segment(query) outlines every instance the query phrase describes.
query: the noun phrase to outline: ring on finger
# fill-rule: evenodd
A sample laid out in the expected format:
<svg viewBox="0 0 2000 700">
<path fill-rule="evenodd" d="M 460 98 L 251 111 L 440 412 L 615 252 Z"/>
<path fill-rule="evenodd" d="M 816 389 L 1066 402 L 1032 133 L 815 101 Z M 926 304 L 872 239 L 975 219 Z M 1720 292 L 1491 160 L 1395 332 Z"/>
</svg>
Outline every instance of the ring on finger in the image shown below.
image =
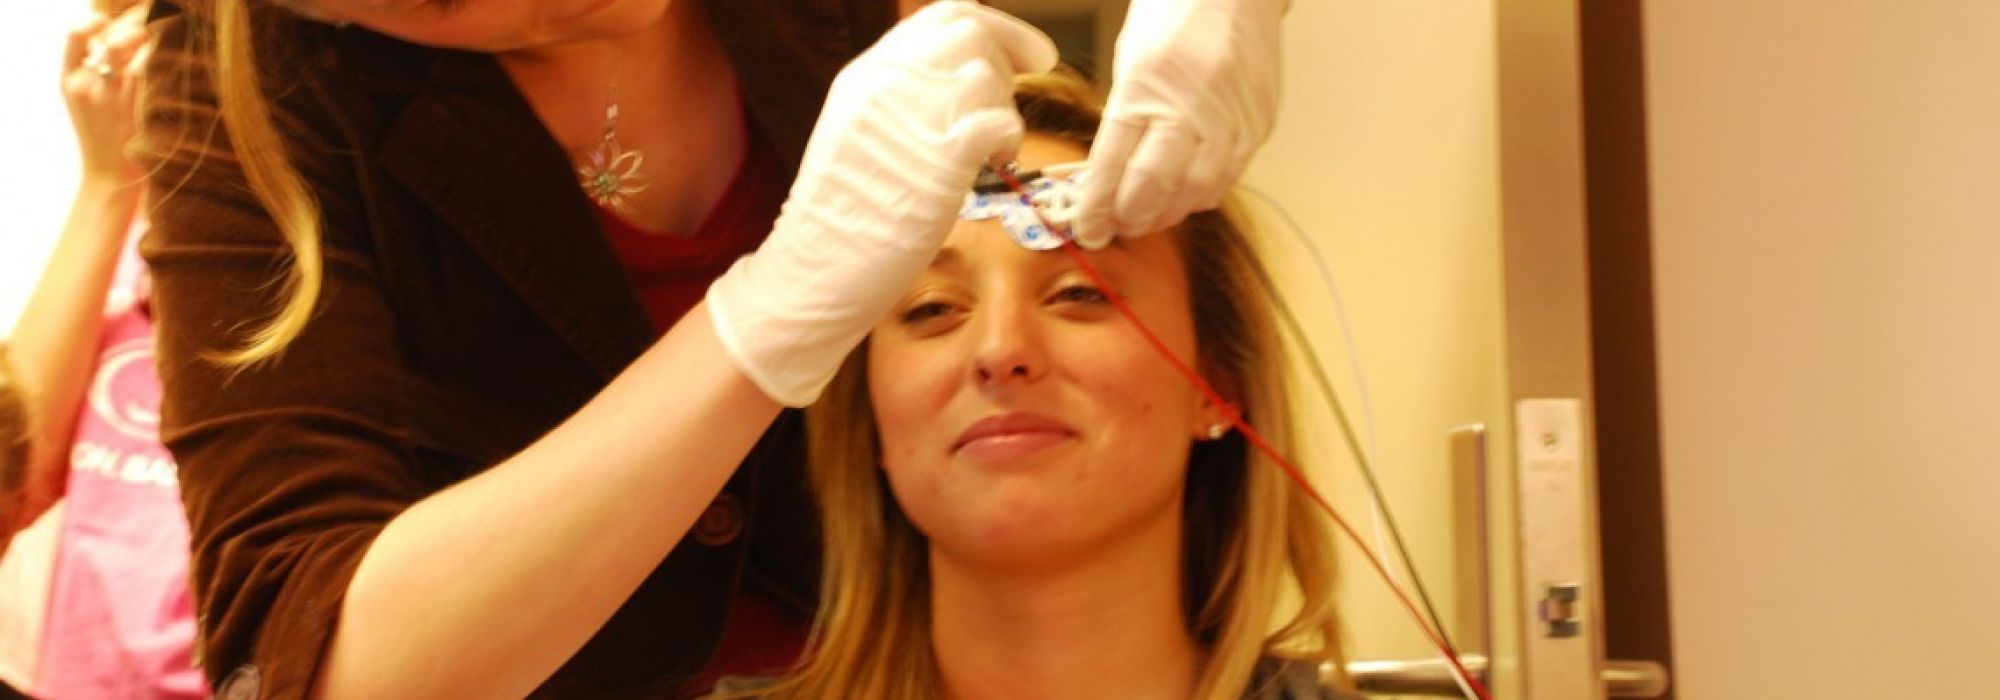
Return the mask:
<svg viewBox="0 0 2000 700">
<path fill-rule="evenodd" d="M 110 79 L 116 72 L 109 59 L 109 46 L 100 40 L 92 40 L 89 45 L 89 50 L 82 63 L 82 67 L 91 71 L 101 79 Z"/>
</svg>

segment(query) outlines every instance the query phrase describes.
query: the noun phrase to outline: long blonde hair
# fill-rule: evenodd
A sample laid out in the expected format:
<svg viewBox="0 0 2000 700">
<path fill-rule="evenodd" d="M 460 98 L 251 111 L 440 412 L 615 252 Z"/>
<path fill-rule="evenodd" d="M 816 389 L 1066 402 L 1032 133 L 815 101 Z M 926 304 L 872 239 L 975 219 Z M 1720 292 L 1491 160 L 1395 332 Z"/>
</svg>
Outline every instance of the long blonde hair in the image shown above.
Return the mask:
<svg viewBox="0 0 2000 700">
<path fill-rule="evenodd" d="M 271 104 L 263 89 L 268 77 L 260 72 L 255 26 L 286 17 L 283 11 L 247 0 L 180 1 L 190 46 L 181 47 L 180 60 L 202 60 L 208 86 L 213 90 L 213 109 L 193 98 L 200 76 L 186 75 L 168 85 L 147 85 L 148 122 L 156 120 L 179 127 L 170 133 L 154 133 L 153 124 L 143 131 L 134 153 L 157 173 L 165 162 L 178 161 L 183 177 L 155 195 L 155 202 L 168 197 L 212 155 L 218 138 L 227 139 L 226 152 L 240 169 L 246 185 L 269 216 L 290 252 L 285 271 L 277 280 L 279 302 L 269 317 L 255 326 L 235 348 L 209 356 L 222 364 L 241 367 L 272 359 L 301 334 L 312 314 L 323 284 L 321 207 L 311 190 L 293 165 L 287 143 L 274 122 Z M 192 124 L 206 122 L 201 139 L 191 138 Z"/>
<path fill-rule="evenodd" d="M 793 673 L 759 694 L 774 698 L 924 698 L 941 696 L 929 635 L 930 603 L 926 541 L 895 502 L 879 469 L 880 451 L 867 383 L 865 350 L 855 352 L 807 417 L 812 481 L 822 513 L 825 580 L 807 657 Z M 1188 460 L 1183 553 L 1184 617 L 1189 636 L 1208 653 L 1194 697 L 1215 700 L 1241 698 L 1260 659 L 1275 650 L 1309 661 L 1340 661 L 1340 639 L 1333 599 L 1335 560 L 1330 536 L 1313 504 L 1269 460 L 1254 452 L 1239 434 L 1219 441 L 1195 443 Z M 1283 349 L 1272 316 L 1273 301 L 1259 281 L 1260 268 L 1242 222 L 1225 209 L 1197 214 L 1173 232 L 1187 270 L 1198 348 L 1196 362 L 1203 372 L 1235 391 L 1246 419 L 1282 451 L 1294 444 Z M 1062 74 L 1023 78 L 1015 97 L 1029 132 L 1061 138 L 1087 147 L 1098 120 L 1098 101 L 1092 88 L 1076 77 Z M 1301 602 L 1274 632 L 1287 591 Z"/>
</svg>

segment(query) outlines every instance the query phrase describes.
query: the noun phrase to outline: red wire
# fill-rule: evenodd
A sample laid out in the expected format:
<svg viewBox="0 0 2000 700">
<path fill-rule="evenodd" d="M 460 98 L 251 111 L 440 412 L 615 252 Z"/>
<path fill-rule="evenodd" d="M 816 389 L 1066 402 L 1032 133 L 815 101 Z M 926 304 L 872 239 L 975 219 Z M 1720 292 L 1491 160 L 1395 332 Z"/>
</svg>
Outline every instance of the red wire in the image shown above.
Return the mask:
<svg viewBox="0 0 2000 700">
<path fill-rule="evenodd" d="M 1058 235 L 1062 248 L 1110 301 L 1116 309 L 1160 355 L 1212 403 L 1222 409 L 1229 420 L 1254 446 L 1282 468 L 1286 475 L 1316 503 L 1362 552 L 1367 560 L 1430 641 L 1471 687 L 1480 700 L 1491 700 L 1491 695 L 1484 685 L 1464 668 L 1460 660 L 1438 632 L 1417 610 L 1406 593 L 1394 582 L 1378 558 L 1356 531 L 1305 478 L 1300 471 L 1241 417 L 1239 411 L 1181 359 L 1142 322 L 1123 297 L 1105 279 L 1075 242 L 1050 222 L 1039 207 L 1034 206 L 1024 187 L 1012 173 L 1003 168 L 994 168 L 997 174 L 1035 214 L 1049 231 Z"/>
</svg>

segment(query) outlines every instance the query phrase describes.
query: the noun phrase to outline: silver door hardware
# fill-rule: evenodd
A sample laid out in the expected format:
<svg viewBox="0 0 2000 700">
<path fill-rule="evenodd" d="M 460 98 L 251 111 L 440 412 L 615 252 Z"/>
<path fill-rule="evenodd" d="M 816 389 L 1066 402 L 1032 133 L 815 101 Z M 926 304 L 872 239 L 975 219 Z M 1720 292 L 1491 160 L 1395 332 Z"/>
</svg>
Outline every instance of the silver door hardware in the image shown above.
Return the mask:
<svg viewBox="0 0 2000 700">
<path fill-rule="evenodd" d="M 1577 602 L 1580 596 L 1581 584 L 1570 582 L 1546 585 L 1545 594 L 1539 605 L 1539 618 L 1548 625 L 1546 636 L 1554 638 L 1575 637 L 1579 632 Z"/>
<path fill-rule="evenodd" d="M 1368 694 L 1434 697 L 1462 697 L 1460 690 L 1453 680 L 1448 666 L 1440 659 L 1415 659 L 1411 660 L 1373 660 L 1351 661 L 1346 664 L 1346 671 L 1358 690 Z M 1664 695 L 1669 685 L 1667 670 L 1658 662 L 1614 660 L 1607 662 L 1600 675 L 1608 698 L 1656 698 Z M 1472 675 L 1490 683 L 1490 662 L 1484 655 L 1466 654 L 1460 660 Z M 1322 677 L 1331 680 L 1331 666 L 1322 668 Z"/>
</svg>

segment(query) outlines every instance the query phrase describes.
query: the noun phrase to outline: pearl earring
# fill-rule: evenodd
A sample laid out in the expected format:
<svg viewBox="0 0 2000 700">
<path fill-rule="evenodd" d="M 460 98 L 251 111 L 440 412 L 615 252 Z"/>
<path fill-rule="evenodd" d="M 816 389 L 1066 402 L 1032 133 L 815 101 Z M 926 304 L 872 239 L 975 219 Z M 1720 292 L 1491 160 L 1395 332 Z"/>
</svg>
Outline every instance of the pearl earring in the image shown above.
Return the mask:
<svg viewBox="0 0 2000 700">
<path fill-rule="evenodd" d="M 1206 432 L 1206 438 L 1211 441 L 1222 439 L 1227 433 L 1229 428 L 1227 424 L 1218 422 L 1209 426 Z"/>
</svg>

